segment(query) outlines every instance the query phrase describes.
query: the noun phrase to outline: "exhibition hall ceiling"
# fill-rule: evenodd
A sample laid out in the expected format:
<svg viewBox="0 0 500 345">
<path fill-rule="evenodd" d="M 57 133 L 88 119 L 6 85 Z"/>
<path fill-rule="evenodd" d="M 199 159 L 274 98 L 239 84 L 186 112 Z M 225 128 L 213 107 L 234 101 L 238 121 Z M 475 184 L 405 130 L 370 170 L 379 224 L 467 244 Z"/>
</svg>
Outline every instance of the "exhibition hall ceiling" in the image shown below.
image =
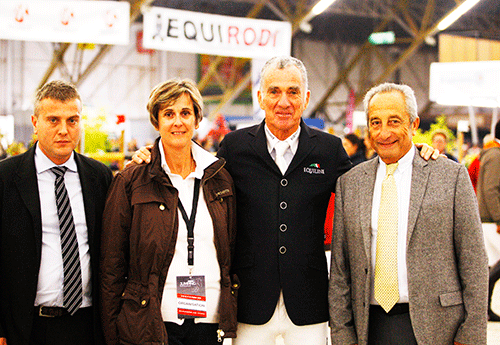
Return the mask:
<svg viewBox="0 0 500 345">
<path fill-rule="evenodd" d="M 419 27 L 427 14 L 431 16 L 429 22 L 434 24 L 462 1 L 449 0 L 337 0 L 324 12 L 310 21 L 312 29 L 310 33 L 299 30 L 297 36 L 317 40 L 359 43 L 364 42 L 377 25 L 389 15 L 393 18 L 386 28 L 395 32 L 397 37 L 403 40 L 412 38 L 412 28 Z M 247 15 L 255 5 L 264 3 L 256 18 L 277 20 L 288 20 L 292 22 L 298 19 L 300 15 L 314 6 L 319 0 L 273 0 L 269 1 L 247 0 L 154 0 L 151 6 L 156 6 L 208 13 L 242 17 Z M 456 22 L 448 28 L 446 32 L 463 36 L 500 40 L 500 0 L 482 0 Z"/>
</svg>

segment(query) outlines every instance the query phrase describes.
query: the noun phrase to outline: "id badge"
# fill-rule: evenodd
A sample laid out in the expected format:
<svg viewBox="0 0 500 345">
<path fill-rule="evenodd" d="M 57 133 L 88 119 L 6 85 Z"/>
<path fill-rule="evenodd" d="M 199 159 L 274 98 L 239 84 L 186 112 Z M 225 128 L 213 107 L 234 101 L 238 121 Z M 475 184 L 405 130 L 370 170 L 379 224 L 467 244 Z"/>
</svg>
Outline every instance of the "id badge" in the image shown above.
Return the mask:
<svg viewBox="0 0 500 345">
<path fill-rule="evenodd" d="M 205 276 L 177 276 L 177 310 L 179 319 L 206 318 L 207 315 L 205 280 Z"/>
</svg>

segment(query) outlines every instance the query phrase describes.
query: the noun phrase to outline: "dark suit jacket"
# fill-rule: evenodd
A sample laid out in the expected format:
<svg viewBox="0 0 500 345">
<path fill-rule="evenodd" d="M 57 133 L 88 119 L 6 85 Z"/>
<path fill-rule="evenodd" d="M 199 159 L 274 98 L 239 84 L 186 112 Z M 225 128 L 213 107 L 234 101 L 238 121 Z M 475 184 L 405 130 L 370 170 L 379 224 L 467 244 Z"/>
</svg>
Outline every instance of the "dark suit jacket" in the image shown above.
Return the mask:
<svg viewBox="0 0 500 345">
<path fill-rule="evenodd" d="M 241 281 L 238 299 L 238 321 L 251 324 L 264 324 L 271 318 L 282 289 L 287 312 L 293 323 L 297 325 L 305 325 L 328 321 L 327 289 L 328 281 L 327 265 L 323 246 L 325 217 L 330 195 L 334 191 L 337 178 L 352 167 L 338 137 L 310 128 L 302 122 L 298 149 L 287 171 L 283 176 L 268 151 L 263 123 L 227 134 L 222 142 L 218 155 L 227 159 L 226 168 L 233 177 L 236 191 L 238 227 L 236 239 L 236 250 L 233 269 Z"/>
<path fill-rule="evenodd" d="M 35 145 L 26 153 L 4 160 L 0 164 L 0 337 L 6 337 L 9 345 L 23 345 L 28 343 L 32 325 L 41 255 L 42 232 L 40 202 L 34 157 Z M 99 291 L 98 267 L 99 263 L 98 259 L 102 216 L 107 190 L 112 178 L 111 171 L 103 164 L 75 152 L 75 158 L 82 187 L 86 219 L 89 235 L 92 273 L 93 305 L 98 306 L 98 299 L 95 292 Z M 99 308 L 95 306 L 94 313 L 96 341 L 101 339 Z"/>
</svg>

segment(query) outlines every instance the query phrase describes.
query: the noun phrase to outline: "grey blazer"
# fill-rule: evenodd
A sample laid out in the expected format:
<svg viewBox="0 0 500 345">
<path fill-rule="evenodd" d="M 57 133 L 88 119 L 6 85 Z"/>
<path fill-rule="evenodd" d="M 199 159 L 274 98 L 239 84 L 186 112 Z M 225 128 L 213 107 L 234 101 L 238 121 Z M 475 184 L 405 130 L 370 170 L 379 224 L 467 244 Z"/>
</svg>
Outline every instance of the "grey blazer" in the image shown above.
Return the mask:
<svg viewBox="0 0 500 345">
<path fill-rule="evenodd" d="M 414 333 L 419 344 L 452 344 L 456 341 L 462 344 L 486 344 L 488 269 L 477 202 L 465 167 L 445 158 L 427 161 L 415 154 L 413 164 L 407 239 L 407 266 L 410 314 Z M 371 216 L 373 192 L 378 162 L 376 158 L 354 168 L 342 176 L 337 182 L 330 282 L 329 287 L 329 303 L 332 344 L 367 344 L 372 269 L 371 262 Z"/>
</svg>

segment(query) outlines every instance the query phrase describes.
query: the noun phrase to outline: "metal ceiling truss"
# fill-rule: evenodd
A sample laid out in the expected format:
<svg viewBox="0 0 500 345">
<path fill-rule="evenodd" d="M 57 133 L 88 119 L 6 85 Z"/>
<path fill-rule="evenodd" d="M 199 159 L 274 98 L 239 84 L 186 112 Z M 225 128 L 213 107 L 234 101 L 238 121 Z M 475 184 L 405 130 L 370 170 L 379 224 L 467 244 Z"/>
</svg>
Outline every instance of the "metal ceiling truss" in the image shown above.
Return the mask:
<svg viewBox="0 0 500 345">
<path fill-rule="evenodd" d="M 221 110 L 223 106 L 237 98 L 246 87 L 250 80 L 246 76 L 236 83 L 236 71 L 246 64 L 250 63 L 250 59 L 236 58 L 228 58 L 234 61 L 232 61 L 233 68 L 231 77 L 226 81 L 219 73 L 218 69 L 222 62 L 228 59 L 227 57 L 219 56 L 214 56 L 205 74 L 200 79 L 197 86 L 202 94 L 210 82 L 215 80 L 216 84 L 223 90 L 223 94 L 219 96 L 210 97 L 211 100 L 218 100 L 220 101 L 216 108 L 210 113 L 209 117 L 212 118 Z M 258 0 L 247 15 L 247 18 L 253 18 L 257 17 L 267 1 L 264 0 Z M 246 84 L 242 85 L 243 81 Z"/>
<path fill-rule="evenodd" d="M 407 0 L 400 0 L 398 4 L 393 8 L 389 15 L 376 31 L 382 31 L 396 16 L 400 20 L 404 20 L 408 27 L 414 32 L 411 43 L 388 65 L 384 67 L 382 73 L 371 80 L 369 84 L 362 88 L 356 89 L 356 97 L 355 101 L 356 105 L 361 101 L 369 87 L 390 80 L 394 72 L 412 56 L 422 45 L 427 37 L 436 33 L 438 22 L 455 8 L 450 9 L 445 13 L 440 13 L 437 17 L 436 12 L 437 5 L 435 0 L 428 0 L 425 5 L 424 11 L 420 21 L 416 20 L 414 16 L 410 14 Z M 363 60 L 363 57 L 369 54 L 374 50 L 379 57 L 384 56 L 376 51 L 381 50 L 386 50 L 387 48 L 383 46 L 374 46 L 366 41 L 339 75 L 312 111 L 312 117 L 322 113 L 330 119 L 331 115 L 327 113 L 326 107 L 328 99 L 337 91 L 339 86 L 346 80 L 359 62 Z M 424 107 L 425 112 L 430 109 L 430 103 Z M 463 1 L 457 1 L 456 9 Z"/>
<path fill-rule="evenodd" d="M 54 44 L 54 50 L 52 60 L 48 68 L 38 86 L 38 88 L 42 87 L 48 80 L 55 70 L 57 68 L 61 69 L 63 76 L 77 86 L 81 85 L 85 80 L 95 69 L 105 56 L 111 49 L 113 45 L 101 45 L 98 51 L 83 71 L 82 72 L 83 62 L 83 56 L 87 46 L 80 44 L 78 44 L 75 51 L 75 59 L 72 73 L 71 74 L 64 60 L 64 56 L 71 44 L 69 43 Z M 137 18 L 141 15 L 141 8 L 150 4 L 153 0 L 122 0 L 130 3 L 130 24 L 134 23 Z"/>
<path fill-rule="evenodd" d="M 300 25 L 303 20 L 310 12 L 312 8 L 307 0 L 300 0 L 295 2 L 294 9 L 289 2 L 285 0 L 275 0 L 276 3 L 260 0 L 254 4 L 254 6 L 247 17 L 252 18 L 256 17 L 265 4 L 274 12 L 280 13 L 280 17 L 285 17 L 292 25 L 292 37 L 299 29 Z M 226 90 L 220 98 L 219 104 L 209 113 L 209 118 L 215 117 L 227 104 L 231 104 L 245 89 L 251 81 L 251 67 L 247 71 L 236 84 L 228 85 L 220 85 L 222 89 Z M 217 72 L 218 67 L 224 58 L 217 56 L 209 67 L 207 73 L 203 76 L 198 84 L 200 91 L 204 90 L 208 83 Z M 241 63 L 250 63 L 250 60 L 246 59 L 234 58 Z"/>
</svg>

